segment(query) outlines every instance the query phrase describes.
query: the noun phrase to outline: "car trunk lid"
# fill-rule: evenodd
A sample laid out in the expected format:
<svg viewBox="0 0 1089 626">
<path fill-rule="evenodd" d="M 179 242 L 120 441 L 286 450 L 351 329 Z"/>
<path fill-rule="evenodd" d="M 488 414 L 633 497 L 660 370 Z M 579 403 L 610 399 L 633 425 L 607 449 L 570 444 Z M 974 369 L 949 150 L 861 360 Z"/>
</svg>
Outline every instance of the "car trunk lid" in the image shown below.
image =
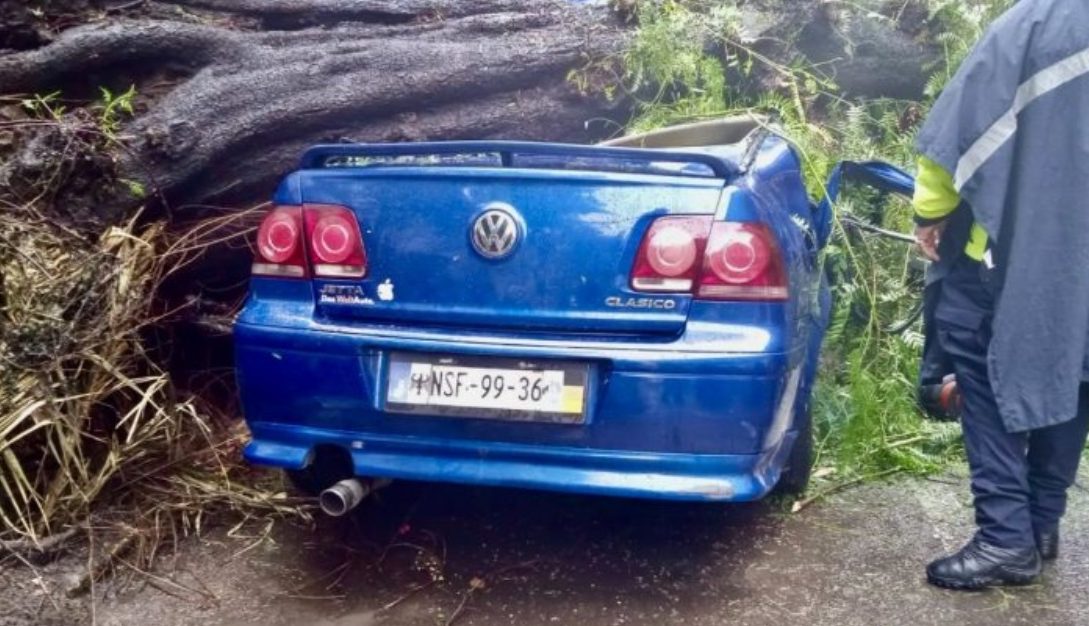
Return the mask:
<svg viewBox="0 0 1089 626">
<path fill-rule="evenodd" d="M 549 144 L 518 144 L 525 148 L 450 150 L 455 144 L 443 143 L 437 156 L 418 144 L 382 146 L 395 152 L 375 154 L 359 147 L 328 147 L 303 159 L 310 167 L 300 179 L 303 203 L 347 205 L 359 219 L 369 265 L 365 278 L 352 280 L 314 280 L 319 316 L 403 325 L 428 325 L 625 334 L 674 333 L 682 331 L 691 301 L 690 294 L 638 294 L 628 285 L 632 266 L 642 238 L 653 220 L 664 215 L 712 215 L 718 209 L 722 190 L 732 172 L 718 160 L 695 155 L 573 146 L 561 151 Z M 415 146 L 415 152 L 396 153 Z"/>
</svg>

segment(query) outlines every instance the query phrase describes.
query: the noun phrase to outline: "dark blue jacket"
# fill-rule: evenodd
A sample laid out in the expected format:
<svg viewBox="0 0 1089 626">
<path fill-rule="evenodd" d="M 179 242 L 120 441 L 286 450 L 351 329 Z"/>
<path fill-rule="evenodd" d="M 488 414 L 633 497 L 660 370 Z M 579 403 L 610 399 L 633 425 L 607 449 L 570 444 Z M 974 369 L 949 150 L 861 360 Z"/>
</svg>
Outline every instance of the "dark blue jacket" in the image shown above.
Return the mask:
<svg viewBox="0 0 1089 626">
<path fill-rule="evenodd" d="M 991 381 L 1005 427 L 1013 433 L 1059 424 L 1075 417 L 1080 385 L 1089 375 L 1089 0 L 1023 0 L 992 25 L 935 105 L 918 139 L 920 152 L 955 173 L 956 187 L 991 240 L 990 262 L 995 266 L 1000 285 L 989 355 Z"/>
</svg>

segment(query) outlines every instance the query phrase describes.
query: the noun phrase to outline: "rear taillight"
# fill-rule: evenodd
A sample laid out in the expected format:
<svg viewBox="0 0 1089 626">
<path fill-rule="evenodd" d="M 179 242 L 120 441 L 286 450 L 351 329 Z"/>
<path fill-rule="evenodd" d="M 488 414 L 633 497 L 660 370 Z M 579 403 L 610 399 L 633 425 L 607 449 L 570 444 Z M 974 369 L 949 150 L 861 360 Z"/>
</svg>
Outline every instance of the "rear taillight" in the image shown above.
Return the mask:
<svg viewBox="0 0 1089 626">
<path fill-rule="evenodd" d="M 266 216 L 258 231 L 256 244 L 257 256 L 252 267 L 252 273 L 256 275 L 291 277 L 305 277 L 307 273 L 306 259 L 302 240 L 303 228 L 302 209 L 298 207 L 277 207 Z"/>
<path fill-rule="evenodd" d="M 714 222 L 711 216 L 689 217 L 670 217 L 657 219 L 646 232 L 632 271 L 632 289 L 645 292 L 676 292 L 694 293 L 697 298 L 713 300 L 785 300 L 788 295 L 787 279 L 779 248 L 773 234 L 764 224 L 745 222 Z"/>
<path fill-rule="evenodd" d="M 651 225 L 640 248 L 632 274 L 632 287 L 638 291 L 657 292 L 681 292 L 690 291 L 696 283 L 712 217 L 665 217 L 657 220 Z"/>
<path fill-rule="evenodd" d="M 696 292 L 697 297 L 704 299 L 729 300 L 785 300 L 788 296 L 788 284 L 784 266 L 776 240 L 766 225 L 759 223 L 737 222 L 719 222 L 714 225 L 707 245 L 703 271 Z"/>
<path fill-rule="evenodd" d="M 303 206 L 306 229 L 306 238 L 314 275 L 319 277 L 338 278 L 360 278 L 366 274 L 366 255 L 357 220 L 352 211 L 344 207 L 327 205 L 308 205 Z"/>
<path fill-rule="evenodd" d="M 338 206 L 308 204 L 301 207 L 293 206 L 278 206 L 266 216 L 258 231 L 256 244 L 258 253 L 251 272 L 256 275 L 302 278 L 313 276 L 331 278 L 360 278 L 366 274 L 366 254 L 356 217 L 348 208 Z"/>
</svg>

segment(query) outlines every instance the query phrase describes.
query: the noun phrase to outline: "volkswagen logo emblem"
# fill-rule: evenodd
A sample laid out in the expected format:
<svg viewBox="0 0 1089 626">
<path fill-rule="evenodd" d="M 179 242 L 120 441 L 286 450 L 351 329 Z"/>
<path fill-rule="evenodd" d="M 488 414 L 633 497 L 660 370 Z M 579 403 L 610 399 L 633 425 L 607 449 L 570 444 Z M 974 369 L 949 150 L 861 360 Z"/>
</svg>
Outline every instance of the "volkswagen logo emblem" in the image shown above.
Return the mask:
<svg viewBox="0 0 1089 626">
<path fill-rule="evenodd" d="M 489 259 L 501 259 L 511 254 L 518 242 L 520 229 L 519 222 L 513 209 L 507 205 L 497 203 L 488 206 L 473 222 L 471 234 L 471 243 L 478 254 Z"/>
</svg>

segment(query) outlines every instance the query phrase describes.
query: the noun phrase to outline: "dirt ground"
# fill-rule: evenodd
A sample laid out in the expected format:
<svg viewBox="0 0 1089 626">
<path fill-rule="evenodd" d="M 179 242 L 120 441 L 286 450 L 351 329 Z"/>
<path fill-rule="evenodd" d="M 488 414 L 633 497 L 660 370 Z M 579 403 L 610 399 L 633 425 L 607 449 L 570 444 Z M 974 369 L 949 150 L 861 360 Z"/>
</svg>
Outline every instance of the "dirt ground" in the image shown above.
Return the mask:
<svg viewBox="0 0 1089 626">
<path fill-rule="evenodd" d="M 659 503 L 426 484 L 395 484 L 346 520 L 322 520 L 312 529 L 282 522 L 266 533 L 263 524 L 250 524 L 230 535 L 223 527 L 183 542 L 175 555 L 164 556 L 151 576 L 126 571 L 96 586 L 94 595 L 66 601 L 44 592 L 62 585 L 73 563 L 60 562 L 41 567 L 38 580 L 24 567 L 5 559 L 0 566 L 0 623 L 84 624 L 162 626 L 237 624 L 346 626 L 391 625 L 518 625 L 725 624 L 758 626 L 787 623 L 844 626 L 881 624 L 1060 625 L 1089 624 L 1089 597 L 1083 586 L 1089 575 L 1089 498 L 1082 487 L 1073 490 L 1060 561 L 1047 567 L 1041 582 L 1030 588 L 967 594 L 932 589 L 923 580 L 923 566 L 934 556 L 958 548 L 971 532 L 971 511 L 964 477 L 928 480 L 907 479 L 861 487 L 822 501 L 797 514 L 784 513 L 782 502 L 724 506 Z"/>
</svg>

